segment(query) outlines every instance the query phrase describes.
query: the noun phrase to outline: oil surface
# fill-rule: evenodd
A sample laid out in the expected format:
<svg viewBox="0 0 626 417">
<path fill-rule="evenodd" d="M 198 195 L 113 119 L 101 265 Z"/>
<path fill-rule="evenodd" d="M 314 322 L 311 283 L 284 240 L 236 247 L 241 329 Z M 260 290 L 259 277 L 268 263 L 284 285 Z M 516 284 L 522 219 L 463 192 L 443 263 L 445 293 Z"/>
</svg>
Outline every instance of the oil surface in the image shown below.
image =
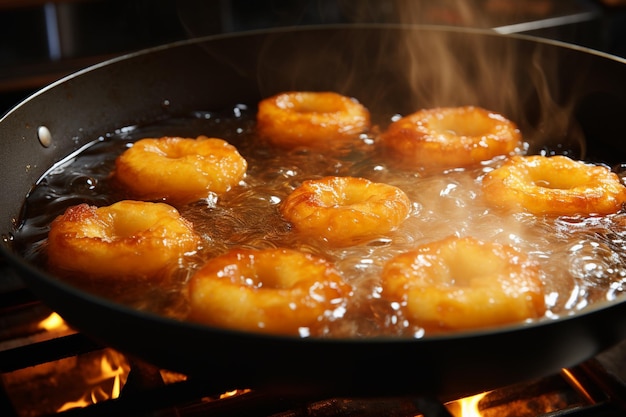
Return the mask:
<svg viewBox="0 0 626 417">
<path fill-rule="evenodd" d="M 192 137 L 203 135 L 225 139 L 236 147 L 249 164 L 247 174 L 241 183 L 223 195 L 210 195 L 205 199 L 177 208 L 203 238 L 203 248 L 161 279 L 136 281 L 114 280 L 105 282 L 86 279 L 71 279 L 72 283 L 84 289 L 133 307 L 183 319 L 188 311 L 183 289 L 189 277 L 207 260 L 232 248 L 241 247 L 256 248 L 293 247 L 322 256 L 334 263 L 356 290 L 345 317 L 328 326 L 326 336 L 348 336 L 395 335 L 421 337 L 430 332 L 409 325 L 380 295 L 380 273 L 386 260 L 417 245 L 441 239 L 451 235 L 466 236 L 510 245 L 527 254 L 541 266 L 541 277 L 546 289 L 547 317 L 563 315 L 580 310 L 597 301 L 614 299 L 626 290 L 626 214 L 621 212 L 610 216 L 570 217 L 540 216 L 494 209 L 483 203 L 480 184 L 482 176 L 502 162 L 499 158 L 472 169 L 457 169 L 439 173 L 397 171 L 376 153 L 376 129 L 361 138 L 357 146 L 330 154 L 305 150 L 283 151 L 264 145 L 255 134 L 255 109 L 239 105 L 222 113 L 199 111 L 147 125 L 124 127 L 96 139 L 82 151 L 61 161 L 42 178 L 27 199 L 20 229 L 16 233 L 15 246 L 27 259 L 46 267 L 46 238 L 50 222 L 70 206 L 81 203 L 103 206 L 128 197 L 110 181 L 115 158 L 135 141 L 145 137 L 177 136 Z M 398 230 L 383 234 L 365 243 L 345 248 L 332 248 L 321 242 L 299 236 L 279 214 L 279 203 L 303 181 L 328 175 L 356 176 L 397 186 L 409 196 L 413 204 L 410 216 Z"/>
</svg>

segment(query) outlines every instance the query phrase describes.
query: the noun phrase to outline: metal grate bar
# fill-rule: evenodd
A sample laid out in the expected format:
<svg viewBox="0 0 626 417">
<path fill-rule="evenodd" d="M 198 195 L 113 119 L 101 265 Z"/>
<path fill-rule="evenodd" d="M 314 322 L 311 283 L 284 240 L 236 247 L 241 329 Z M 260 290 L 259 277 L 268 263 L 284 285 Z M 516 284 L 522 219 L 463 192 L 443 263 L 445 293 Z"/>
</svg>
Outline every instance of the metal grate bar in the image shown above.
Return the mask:
<svg viewBox="0 0 626 417">
<path fill-rule="evenodd" d="M 48 340 L 7 350 L 0 352 L 0 373 L 5 373 L 77 355 L 84 353 L 102 349 L 103 347 L 81 334 L 77 333 Z"/>
</svg>

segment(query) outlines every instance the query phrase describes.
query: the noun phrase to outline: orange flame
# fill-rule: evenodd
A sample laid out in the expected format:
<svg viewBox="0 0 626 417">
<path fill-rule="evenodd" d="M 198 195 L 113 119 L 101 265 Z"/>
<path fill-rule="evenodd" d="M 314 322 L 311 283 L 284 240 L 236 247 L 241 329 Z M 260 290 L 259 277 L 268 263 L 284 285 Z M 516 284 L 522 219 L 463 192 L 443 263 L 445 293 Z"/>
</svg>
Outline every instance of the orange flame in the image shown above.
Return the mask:
<svg viewBox="0 0 626 417">
<path fill-rule="evenodd" d="M 80 408 L 85 407 L 91 404 L 88 400 L 87 402 L 86 396 L 76 401 L 66 403 L 57 410 L 57 412 L 61 412 L 66 411 L 73 408 Z"/>
<path fill-rule="evenodd" d="M 120 395 L 124 381 L 124 378 L 127 374 L 127 369 L 120 365 L 116 365 L 112 359 L 106 353 L 100 359 L 100 372 L 97 376 L 90 378 L 85 378 L 85 381 L 88 386 L 88 391 L 82 397 L 75 401 L 69 401 L 56 411 L 59 412 L 74 408 L 82 408 L 106 400 L 118 398 Z"/>
<path fill-rule="evenodd" d="M 44 319 L 38 324 L 38 328 L 44 330 L 48 331 L 57 330 L 63 330 L 69 328 L 65 322 L 58 314 L 53 312 L 48 317 Z"/>
<path fill-rule="evenodd" d="M 233 397 L 239 395 L 245 394 L 251 392 L 251 390 L 249 389 L 237 389 L 223 393 L 219 396 L 219 399 L 221 399 Z"/>
<path fill-rule="evenodd" d="M 485 392 L 476 395 L 460 399 L 446 404 L 447 407 L 454 417 L 481 417 L 482 415 L 479 408 L 479 403 L 489 392 Z"/>
<path fill-rule="evenodd" d="M 114 386 L 119 386 L 119 380 L 120 376 L 124 373 L 124 369 L 120 366 L 115 366 L 111 363 L 106 355 L 101 358 L 100 366 L 101 374 L 87 381 L 89 384 L 96 385 L 104 381 L 114 378 Z M 114 391 L 113 395 L 119 395 L 119 390 L 116 394 Z"/>
</svg>

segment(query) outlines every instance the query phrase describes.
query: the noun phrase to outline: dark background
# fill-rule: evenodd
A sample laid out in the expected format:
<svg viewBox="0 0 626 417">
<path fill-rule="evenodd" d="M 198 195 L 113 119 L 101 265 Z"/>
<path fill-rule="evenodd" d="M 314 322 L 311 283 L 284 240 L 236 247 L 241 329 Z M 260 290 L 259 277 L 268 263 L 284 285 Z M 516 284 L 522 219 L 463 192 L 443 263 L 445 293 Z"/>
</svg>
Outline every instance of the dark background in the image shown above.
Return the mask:
<svg viewBox="0 0 626 417">
<path fill-rule="evenodd" d="M 564 41 L 626 57 L 626 9 L 618 0 L 327 0 L 25 0 L 0 0 L 0 115 L 33 92 L 70 73 L 115 56 L 152 46 L 193 37 L 282 26 L 340 23 L 402 23 L 447 25 L 492 28 L 502 33 L 522 33 Z"/>
</svg>

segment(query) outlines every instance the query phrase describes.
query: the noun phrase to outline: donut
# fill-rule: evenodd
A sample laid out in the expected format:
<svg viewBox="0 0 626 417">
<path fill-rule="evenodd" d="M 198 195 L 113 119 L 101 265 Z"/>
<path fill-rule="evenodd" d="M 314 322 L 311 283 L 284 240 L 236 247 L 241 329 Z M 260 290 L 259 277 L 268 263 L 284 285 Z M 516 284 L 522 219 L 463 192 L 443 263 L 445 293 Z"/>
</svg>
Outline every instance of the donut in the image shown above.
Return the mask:
<svg viewBox="0 0 626 417">
<path fill-rule="evenodd" d="M 610 214 L 619 211 L 626 200 L 626 189 L 617 175 L 604 166 L 590 164 L 574 160 L 566 156 L 547 156 L 534 155 L 530 156 L 513 156 L 499 167 L 485 175 L 482 181 L 482 188 L 486 201 L 494 206 L 515 209 L 521 208 L 533 214 L 572 215 Z"/>
<path fill-rule="evenodd" d="M 47 241 L 47 254 L 49 266 L 55 270 L 96 278 L 116 278 L 145 277 L 153 276 L 166 267 L 176 264 L 185 254 L 196 251 L 200 244 L 200 239 L 194 231 L 191 224 L 183 218 L 175 208 L 164 203 L 158 203 L 124 200 L 105 207 L 96 207 L 84 203 L 70 207 L 61 215 L 55 218 L 51 223 Z"/>
<path fill-rule="evenodd" d="M 364 178 L 329 176 L 319 179 L 305 181 L 285 198 L 279 208 L 282 215 L 299 233 L 323 240 L 333 246 L 350 246 L 392 231 L 406 219 L 411 209 L 411 201 L 403 191 L 392 185 L 373 182 Z"/>
<path fill-rule="evenodd" d="M 332 264 L 321 258 L 292 249 L 277 248 L 260 250 L 248 249 L 234 249 L 207 262 L 191 278 L 188 287 L 190 308 L 189 319 L 195 322 L 238 330 L 266 333 L 306 336 L 319 334 L 325 323 L 341 316 L 352 290 Z"/>
<path fill-rule="evenodd" d="M 421 110 L 392 122 L 380 136 L 380 142 L 384 156 L 403 168 L 446 169 L 468 167 L 501 155 L 510 155 L 519 151 L 522 146 L 521 133 L 515 124 L 499 114 L 474 106 L 446 107 Z"/>
<path fill-rule="evenodd" d="M 362 133 L 368 130 L 370 126 L 370 112 L 355 99 L 344 96 L 334 92 L 284 92 L 260 101 L 257 113 L 257 132 L 272 145 L 284 148 L 309 147 L 315 149 L 332 149 L 358 137 Z"/>
<path fill-rule="evenodd" d="M 546 312 L 545 296 L 537 265 L 510 246 L 481 241 L 471 237 L 460 238 L 452 236 L 445 239 L 425 244 L 396 256 L 385 263 L 382 273 L 382 297 L 398 304 L 410 323 L 431 331 L 474 329 L 513 323 L 542 317 Z"/>
<path fill-rule="evenodd" d="M 114 176 L 133 199 L 154 200 L 163 200 L 174 203 L 181 204 L 208 197 L 211 192 L 219 194 L 228 191 L 242 179 L 247 169 L 247 163 L 234 146 L 222 139 L 200 136 L 195 139 L 176 137 L 146 138 L 137 141 L 117 158 L 114 172 Z"/>
</svg>

